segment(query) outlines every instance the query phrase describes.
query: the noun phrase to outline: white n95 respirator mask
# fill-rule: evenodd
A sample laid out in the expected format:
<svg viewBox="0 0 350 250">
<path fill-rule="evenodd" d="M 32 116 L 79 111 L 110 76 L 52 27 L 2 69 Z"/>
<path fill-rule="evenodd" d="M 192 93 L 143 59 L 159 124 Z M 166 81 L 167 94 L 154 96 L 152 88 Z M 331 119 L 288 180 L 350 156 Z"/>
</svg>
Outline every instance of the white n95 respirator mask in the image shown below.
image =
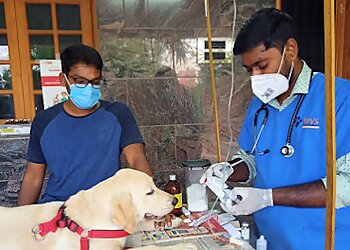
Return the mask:
<svg viewBox="0 0 350 250">
<path fill-rule="evenodd" d="M 281 74 L 280 72 L 284 58 L 285 54 L 285 47 L 283 50 L 281 62 L 277 73 L 273 73 L 257 75 L 251 76 L 252 91 L 263 103 L 267 103 L 284 93 L 288 90 L 290 77 L 293 71 L 294 65 L 294 60 L 292 63 L 288 78 Z"/>
</svg>

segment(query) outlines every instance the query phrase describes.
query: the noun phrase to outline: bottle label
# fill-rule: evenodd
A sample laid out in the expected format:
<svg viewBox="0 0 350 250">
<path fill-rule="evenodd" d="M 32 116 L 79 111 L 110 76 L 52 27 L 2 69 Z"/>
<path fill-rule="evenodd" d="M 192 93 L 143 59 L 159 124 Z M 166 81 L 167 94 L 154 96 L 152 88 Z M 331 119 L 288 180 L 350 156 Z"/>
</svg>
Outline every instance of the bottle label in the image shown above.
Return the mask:
<svg viewBox="0 0 350 250">
<path fill-rule="evenodd" d="M 178 200 L 177 203 L 174 208 L 177 209 L 177 208 L 181 208 L 182 206 L 182 193 L 178 193 L 180 194 L 174 194 L 174 195 L 177 199 Z"/>
</svg>

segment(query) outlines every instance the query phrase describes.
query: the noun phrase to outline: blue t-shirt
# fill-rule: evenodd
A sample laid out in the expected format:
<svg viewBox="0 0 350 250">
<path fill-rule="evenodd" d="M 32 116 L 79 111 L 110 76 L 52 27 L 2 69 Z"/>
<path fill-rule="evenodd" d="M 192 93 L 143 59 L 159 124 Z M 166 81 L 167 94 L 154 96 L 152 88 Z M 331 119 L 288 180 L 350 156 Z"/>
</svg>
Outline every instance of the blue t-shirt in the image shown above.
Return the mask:
<svg viewBox="0 0 350 250">
<path fill-rule="evenodd" d="M 117 102 L 113 103 L 102 101 L 100 107 L 92 113 L 83 117 L 75 117 L 68 114 L 63 108 L 63 104 L 59 104 L 51 108 L 42 111 L 37 114 L 32 124 L 28 149 L 27 158 L 29 162 L 41 164 L 46 164 L 51 173 L 47 185 L 46 189 L 41 199 L 38 203 L 43 203 L 51 201 L 64 201 L 74 194 L 81 190 L 88 189 L 100 182 L 114 175 L 116 171 L 120 169 L 120 153 L 127 145 L 138 143 L 144 143 L 135 120 L 131 112 L 126 105 Z"/>
</svg>

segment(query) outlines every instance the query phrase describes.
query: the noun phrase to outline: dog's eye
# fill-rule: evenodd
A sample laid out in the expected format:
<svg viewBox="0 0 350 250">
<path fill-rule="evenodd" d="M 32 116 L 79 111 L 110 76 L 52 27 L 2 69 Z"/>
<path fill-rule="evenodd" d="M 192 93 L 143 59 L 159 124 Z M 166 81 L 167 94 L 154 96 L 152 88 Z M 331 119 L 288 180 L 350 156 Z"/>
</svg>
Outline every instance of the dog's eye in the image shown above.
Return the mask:
<svg viewBox="0 0 350 250">
<path fill-rule="evenodd" d="M 146 194 L 146 195 L 150 195 L 154 194 L 155 191 L 153 189 Z"/>
</svg>

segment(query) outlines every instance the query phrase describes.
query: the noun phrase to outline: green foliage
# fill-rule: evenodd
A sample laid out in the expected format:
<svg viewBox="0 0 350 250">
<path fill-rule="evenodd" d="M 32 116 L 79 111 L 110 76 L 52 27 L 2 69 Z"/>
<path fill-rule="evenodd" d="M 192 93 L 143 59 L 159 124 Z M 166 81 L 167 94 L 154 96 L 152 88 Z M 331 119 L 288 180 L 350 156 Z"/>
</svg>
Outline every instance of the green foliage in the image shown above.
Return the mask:
<svg viewBox="0 0 350 250">
<path fill-rule="evenodd" d="M 30 50 L 32 59 L 34 60 L 43 59 L 55 59 L 55 54 L 53 45 L 31 45 Z"/>
<path fill-rule="evenodd" d="M 131 77 L 139 77 L 150 76 L 154 75 L 155 68 L 161 66 L 160 60 L 161 50 L 161 46 L 155 46 L 153 39 L 140 39 L 136 38 L 128 39 L 121 39 L 117 38 L 106 41 L 103 46 L 103 52 L 106 66 L 111 69 L 118 78 Z"/>
<path fill-rule="evenodd" d="M 12 87 L 11 72 L 10 67 L 4 66 L 0 67 L 2 78 L 0 81 L 0 89 L 12 89 Z"/>
</svg>

